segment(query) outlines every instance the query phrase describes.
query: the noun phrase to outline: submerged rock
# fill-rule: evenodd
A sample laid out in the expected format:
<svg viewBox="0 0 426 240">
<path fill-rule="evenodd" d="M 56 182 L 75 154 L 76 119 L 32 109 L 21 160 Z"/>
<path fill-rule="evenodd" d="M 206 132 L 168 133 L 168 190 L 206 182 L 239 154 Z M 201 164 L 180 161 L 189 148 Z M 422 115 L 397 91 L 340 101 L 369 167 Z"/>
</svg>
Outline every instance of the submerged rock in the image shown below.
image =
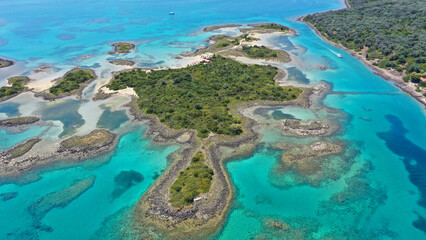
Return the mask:
<svg viewBox="0 0 426 240">
<path fill-rule="evenodd" d="M 70 186 L 59 191 L 50 193 L 44 196 L 32 204 L 27 208 L 28 213 L 33 217 L 33 225 L 37 228 L 49 232 L 53 230 L 52 228 L 43 224 L 42 220 L 48 212 L 55 208 L 63 208 L 65 207 L 80 196 L 86 191 L 92 187 L 95 181 L 95 177 L 91 177 L 83 180 L 78 180 Z"/>
<path fill-rule="evenodd" d="M 116 175 L 114 179 L 115 187 L 114 191 L 112 193 L 112 198 L 114 199 L 119 197 L 126 191 L 133 186 L 143 181 L 144 179 L 143 175 L 141 173 L 131 170 L 127 171 L 122 171 L 117 175 Z"/>
<path fill-rule="evenodd" d="M 281 127 L 283 130 L 283 134 L 286 135 L 307 136 L 311 136 L 326 135 L 330 133 L 331 129 L 329 125 L 325 123 L 318 121 L 313 121 L 303 122 L 299 120 L 293 119 L 286 119 L 282 121 Z"/>
<path fill-rule="evenodd" d="M 17 197 L 18 193 L 19 192 L 6 192 L 8 193 L 4 193 L 0 194 L 0 197 L 1 201 L 7 201 L 12 199 L 16 197 Z"/>
</svg>

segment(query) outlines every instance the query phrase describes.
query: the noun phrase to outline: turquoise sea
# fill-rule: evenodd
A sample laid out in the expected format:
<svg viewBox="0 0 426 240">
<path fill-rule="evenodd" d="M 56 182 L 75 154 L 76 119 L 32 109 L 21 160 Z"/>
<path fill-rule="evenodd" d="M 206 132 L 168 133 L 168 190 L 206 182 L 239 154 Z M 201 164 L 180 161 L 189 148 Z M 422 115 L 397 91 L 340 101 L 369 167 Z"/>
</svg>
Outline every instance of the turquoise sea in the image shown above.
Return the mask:
<svg viewBox="0 0 426 240">
<path fill-rule="evenodd" d="M 276 170 L 282 151 L 272 147 L 276 142 L 291 141 L 297 143 L 315 141 L 319 139 L 301 139 L 285 137 L 273 129 L 261 128 L 262 142 L 252 157 L 230 160 L 226 165 L 235 188 L 235 199 L 223 226 L 212 239 L 426 239 L 426 112 L 424 107 L 389 82 L 375 75 L 355 58 L 323 41 L 306 25 L 294 19 L 308 13 L 344 8 L 342 0 L 291 0 L 249 1 L 189 0 L 185 1 L 119 0 L 61 0 L 17 0 L 13 1 L 0 1 L 0 56 L 13 59 L 18 62 L 13 67 L 0 69 L 0 85 L 4 85 L 8 76 L 17 75 L 33 75 L 40 82 L 44 78 L 30 73 L 40 64 L 55 66 L 52 75 L 65 72 L 76 66 L 93 68 L 104 82 L 114 69 L 107 61 L 117 57 L 105 54 L 112 49 L 108 44 L 115 41 L 133 41 L 137 43 L 137 51 L 118 57 L 137 61 L 138 66 L 173 66 L 176 62 L 175 55 L 205 45 L 205 40 L 213 34 L 200 32 L 204 26 L 233 23 L 275 22 L 290 26 L 298 31 L 298 36 L 270 38 L 269 43 L 290 52 L 298 60 L 280 67 L 288 69 L 290 82 L 313 86 L 324 80 L 332 85 L 332 90 L 321 101 L 324 106 L 313 109 L 285 108 L 272 110 L 271 119 L 292 118 L 306 120 L 326 118 L 332 115 L 342 127 L 337 133 L 323 140 L 344 142 L 346 151 L 339 155 L 319 159 L 321 166 L 320 174 L 311 178 L 292 171 L 280 172 Z M 0 180 L 0 239 L 90 239 L 100 232 L 114 231 L 112 219 L 137 201 L 168 165 L 167 156 L 177 150 L 177 146 L 156 146 L 143 136 L 146 126 L 130 122 L 123 112 L 105 104 L 90 102 L 90 92 L 80 100 L 68 98 L 53 103 L 39 100 L 26 93 L 0 104 L 0 119 L 20 115 L 36 115 L 51 124 L 47 126 L 34 126 L 17 133 L 0 129 L 0 151 L 35 136 L 54 139 L 99 126 L 115 131 L 121 135 L 117 148 L 109 154 L 66 166 L 60 163 L 30 172 L 21 178 L 6 182 Z M 274 227 L 270 220 L 280 220 L 286 226 Z M 112 232 L 108 236 L 112 239 L 121 239 Z M 118 104 L 123 100 L 116 98 L 114 103 Z M 168 15 L 169 11 L 177 12 L 172 16 Z M 325 71 L 317 66 L 327 66 Z"/>
</svg>

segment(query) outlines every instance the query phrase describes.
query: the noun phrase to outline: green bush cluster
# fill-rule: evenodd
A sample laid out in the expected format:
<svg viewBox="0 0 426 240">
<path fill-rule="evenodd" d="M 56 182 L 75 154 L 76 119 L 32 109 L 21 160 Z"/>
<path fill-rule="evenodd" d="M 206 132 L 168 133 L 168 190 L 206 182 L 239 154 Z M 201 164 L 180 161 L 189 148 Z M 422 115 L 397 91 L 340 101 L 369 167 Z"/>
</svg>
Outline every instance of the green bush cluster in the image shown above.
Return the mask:
<svg viewBox="0 0 426 240">
<path fill-rule="evenodd" d="M 18 94 L 24 90 L 25 90 L 25 86 L 24 86 L 28 80 L 27 78 L 23 77 L 14 77 L 9 80 L 9 83 L 13 86 L 4 86 L 0 88 L 0 99 L 4 97 L 12 96 L 13 95 Z"/>
<path fill-rule="evenodd" d="M 90 80 L 94 79 L 94 77 L 90 71 L 82 69 L 77 70 L 73 71 L 67 73 L 59 83 L 49 89 L 50 93 L 55 94 L 53 95 L 58 95 L 61 93 L 67 93 L 80 88 L 81 85 L 86 82 Z"/>
<path fill-rule="evenodd" d="M 277 68 L 271 66 L 251 65 L 246 65 L 230 59 L 219 56 L 211 57 L 209 64 L 200 64 L 179 69 L 158 70 L 148 74 L 140 69 L 136 69 L 118 74 L 108 86 L 111 90 L 117 90 L 132 87 L 139 96 L 138 103 L 139 107 L 148 114 L 152 114 L 158 116 L 161 122 L 175 129 L 185 128 L 196 129 L 200 137 L 207 137 L 210 132 L 228 135 L 238 135 L 242 133 L 241 120 L 228 113 L 228 105 L 243 101 L 258 100 L 268 100 L 283 101 L 297 98 L 302 90 L 294 87 L 282 87 L 275 85 L 274 77 L 277 73 Z"/>
<path fill-rule="evenodd" d="M 370 60 L 381 59 L 376 65 L 382 68 L 393 68 L 401 72 L 405 70 L 409 73 L 415 72 L 422 73 L 426 71 L 426 40 L 426 30 L 425 26 L 426 18 L 426 10 L 424 0 L 348 0 L 352 8 L 309 15 L 304 19 L 311 23 L 325 36 L 330 40 L 340 44 L 358 52 L 367 46 L 366 58 Z"/>
<path fill-rule="evenodd" d="M 266 29 L 270 29 L 284 31 L 288 31 L 291 29 L 287 27 L 280 24 L 272 23 L 266 23 L 264 24 L 256 24 L 255 27 Z"/>
<path fill-rule="evenodd" d="M 116 51 L 119 53 L 126 53 L 130 52 L 130 51 L 133 47 L 134 45 L 133 44 L 125 43 L 117 43 L 115 46 L 117 47 Z"/>
<path fill-rule="evenodd" d="M 232 37 L 221 35 L 212 38 L 215 40 L 219 42 L 216 44 L 215 45 L 216 48 L 223 48 L 231 45 L 236 46 L 238 46 L 242 40 L 244 40 L 248 42 L 258 40 L 257 38 L 249 37 L 249 34 L 243 34 L 243 35 L 236 37 Z"/>
<path fill-rule="evenodd" d="M 253 58 L 261 58 L 265 59 L 272 58 L 277 58 L 278 56 L 278 51 L 270 49 L 264 46 L 260 46 L 254 45 L 256 46 L 243 46 L 243 47 L 242 51 L 247 54 L 248 57 Z"/>
<path fill-rule="evenodd" d="M 213 170 L 203 163 L 204 161 L 204 154 L 199 150 L 192 159 L 189 167 L 179 173 L 178 177 L 171 187 L 170 190 L 170 200 L 171 204 L 175 207 L 181 208 L 188 205 L 192 204 L 195 198 L 197 198 L 201 194 L 206 193 L 209 191 L 211 184 L 213 174 L 214 176 Z"/>
</svg>

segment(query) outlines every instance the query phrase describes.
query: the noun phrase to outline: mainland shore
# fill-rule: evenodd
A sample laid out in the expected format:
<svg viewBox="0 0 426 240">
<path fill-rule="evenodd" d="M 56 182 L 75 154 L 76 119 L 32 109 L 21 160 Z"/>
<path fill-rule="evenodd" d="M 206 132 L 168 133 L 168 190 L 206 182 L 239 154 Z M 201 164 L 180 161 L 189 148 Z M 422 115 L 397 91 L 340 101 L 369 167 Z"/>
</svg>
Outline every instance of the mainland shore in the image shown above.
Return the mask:
<svg viewBox="0 0 426 240">
<path fill-rule="evenodd" d="M 335 43 L 329 40 L 320 33 L 312 24 L 302 19 L 306 16 L 303 16 L 296 19 L 296 20 L 301 22 L 307 25 L 324 41 L 330 44 L 347 52 L 360 61 L 375 74 L 386 80 L 390 81 L 391 83 L 410 95 L 419 102 L 425 106 L 426 106 L 426 97 L 423 96 L 422 93 L 416 92 L 416 87 L 412 84 L 404 82 L 401 74 L 395 74 L 394 71 L 383 69 L 373 65 L 364 55 L 360 55 L 353 50 L 347 48 L 342 45 Z M 350 7 L 349 3 L 345 0 L 345 4 L 347 8 L 351 8 Z"/>
</svg>

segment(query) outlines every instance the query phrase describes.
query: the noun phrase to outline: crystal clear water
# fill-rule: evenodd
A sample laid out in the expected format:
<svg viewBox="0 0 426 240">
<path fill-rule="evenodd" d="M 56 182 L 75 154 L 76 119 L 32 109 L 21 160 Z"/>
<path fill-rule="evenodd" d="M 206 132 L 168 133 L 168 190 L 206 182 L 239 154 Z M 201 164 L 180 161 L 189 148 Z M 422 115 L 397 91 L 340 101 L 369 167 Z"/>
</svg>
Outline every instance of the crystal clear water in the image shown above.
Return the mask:
<svg viewBox="0 0 426 240">
<path fill-rule="evenodd" d="M 338 116 L 343 130 L 325 140 L 345 142 L 345 152 L 341 155 L 321 159 L 321 175 L 311 179 L 291 171 L 282 173 L 276 171 L 281 152 L 272 148 L 274 143 L 284 141 L 309 142 L 317 139 L 302 140 L 284 137 L 272 129 L 262 129 L 262 144 L 254 155 L 246 159 L 237 159 L 226 164 L 236 191 L 233 206 L 222 228 L 215 239 L 319 239 L 329 237 L 337 239 L 425 239 L 425 211 L 426 181 L 425 162 L 426 116 L 424 107 L 397 88 L 374 74 L 350 55 L 322 41 L 304 24 L 292 21 L 298 15 L 343 7 L 342 1 L 310 0 L 266 1 L 259 6 L 259 1 L 195 1 L 136 1 L 87 1 L 19 0 L 0 2 L 0 55 L 20 61 L 12 70 L 0 69 L 1 83 L 9 76 L 17 74 L 29 74 L 33 68 L 41 64 L 49 64 L 64 72 L 77 65 L 93 67 L 101 79 L 107 79 L 115 68 L 106 62 L 114 57 L 104 54 L 112 49 L 108 44 L 113 41 L 137 41 L 137 50 L 122 57 L 138 61 L 139 66 L 170 66 L 176 64 L 175 55 L 202 46 L 211 33 L 199 33 L 203 26 L 225 23 L 278 22 L 294 28 L 300 33 L 296 36 L 271 39 L 270 44 L 291 52 L 296 58 L 294 62 L 281 66 L 289 70 L 296 83 L 314 85 L 323 80 L 332 84 L 334 90 L 323 99 L 324 106 L 346 113 Z M 151 146 L 148 139 L 140 139 L 145 129 L 135 128 L 123 136 L 113 154 L 64 168 L 60 166 L 35 173 L 41 177 L 36 181 L 24 184 L 11 183 L 0 186 L 0 194 L 7 193 L 15 198 L 0 198 L 0 239 L 88 239 L 97 231 L 107 227 L 104 223 L 107 218 L 134 204 L 167 165 L 166 156 L 178 148 L 174 146 Z M 89 100 L 68 100 L 50 105 L 43 102 L 36 111 L 30 107 L 21 107 L 13 100 L 0 104 L 0 118 L 34 112 L 46 120 L 60 122 L 64 129 L 58 133 L 64 136 L 75 131 L 91 117 L 81 117 L 81 109 Z M 324 117 L 322 110 L 306 110 L 295 108 L 266 110 L 272 119 L 293 118 L 308 120 Z M 0 132 L 1 150 L 22 141 L 42 133 L 43 129 L 34 127 L 20 133 Z M 126 120 L 121 113 L 105 111 L 101 124 L 114 129 Z M 94 183 L 78 189 L 73 188 L 78 180 L 93 179 Z M 53 198 L 65 189 L 71 189 L 67 201 Z M 31 206 L 38 206 L 38 215 L 31 211 Z M 49 200 L 57 203 L 54 208 L 48 207 Z M 270 224 L 272 220 L 280 221 L 281 225 Z M 177 15 L 169 16 L 168 11 L 174 11 Z M 81 57 L 87 55 L 94 55 L 86 60 Z M 109 117 L 118 121 L 105 121 Z M 343 58 L 336 57 L 336 53 L 342 54 Z M 327 66 L 325 71 L 317 66 Z"/>
</svg>

